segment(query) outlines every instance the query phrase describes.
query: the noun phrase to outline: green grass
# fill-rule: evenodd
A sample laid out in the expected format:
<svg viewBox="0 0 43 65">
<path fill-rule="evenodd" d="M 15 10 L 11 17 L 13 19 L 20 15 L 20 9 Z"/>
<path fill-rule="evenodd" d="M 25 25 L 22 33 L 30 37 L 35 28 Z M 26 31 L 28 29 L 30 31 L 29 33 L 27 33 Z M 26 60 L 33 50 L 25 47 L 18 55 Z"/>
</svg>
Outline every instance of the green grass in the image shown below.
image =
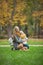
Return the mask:
<svg viewBox="0 0 43 65">
<path fill-rule="evenodd" d="M 43 45 L 43 39 L 29 39 L 29 42 L 28 43 L 32 45 L 34 44 L 35 45 Z"/>
<path fill-rule="evenodd" d="M 0 40 L 0 45 L 9 45 L 9 41 L 7 40 Z"/>
<path fill-rule="evenodd" d="M 0 47 L 0 65 L 43 65 L 43 47 L 29 47 L 31 48 L 27 51 L 19 51 L 21 50 L 17 51 L 19 50 L 11 51 L 11 48 L 9 47 L 10 48 L 6 47 Z M 31 44 L 36 44 L 34 45 L 38 44 L 41 45 L 39 44 L 43 44 L 43 41 L 41 40 L 34 40 L 30 39 L 28 43 Z M 8 40 L 0 40 L 0 45 L 8 45 L 9 44 Z"/>
<path fill-rule="evenodd" d="M 29 47 L 31 48 L 27 51 L 22 51 L 14 50 L 16 51 L 11 51 L 10 48 L 6 47 L 8 48 L 0 47 L 0 65 L 43 65 L 43 47 Z"/>
<path fill-rule="evenodd" d="M 28 43 L 32 45 L 34 44 L 37 45 L 37 44 L 40 45 L 42 44 L 43 46 L 43 40 L 38 39 L 40 40 L 33 39 L 29 39 Z M 0 45 L 9 45 L 10 44 L 8 40 L 0 40 Z"/>
</svg>

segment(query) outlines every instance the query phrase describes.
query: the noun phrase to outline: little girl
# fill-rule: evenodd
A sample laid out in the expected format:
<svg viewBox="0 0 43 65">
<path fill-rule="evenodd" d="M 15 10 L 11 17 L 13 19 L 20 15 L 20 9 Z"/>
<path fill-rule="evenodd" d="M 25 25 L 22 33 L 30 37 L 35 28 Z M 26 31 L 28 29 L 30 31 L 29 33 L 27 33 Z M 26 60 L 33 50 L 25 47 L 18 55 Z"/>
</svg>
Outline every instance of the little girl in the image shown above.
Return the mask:
<svg viewBox="0 0 43 65">
<path fill-rule="evenodd" d="M 28 48 L 29 50 L 29 47 L 27 43 L 28 39 L 26 36 L 26 34 L 22 31 L 20 31 L 20 36 L 23 41 L 23 46 Z"/>
</svg>

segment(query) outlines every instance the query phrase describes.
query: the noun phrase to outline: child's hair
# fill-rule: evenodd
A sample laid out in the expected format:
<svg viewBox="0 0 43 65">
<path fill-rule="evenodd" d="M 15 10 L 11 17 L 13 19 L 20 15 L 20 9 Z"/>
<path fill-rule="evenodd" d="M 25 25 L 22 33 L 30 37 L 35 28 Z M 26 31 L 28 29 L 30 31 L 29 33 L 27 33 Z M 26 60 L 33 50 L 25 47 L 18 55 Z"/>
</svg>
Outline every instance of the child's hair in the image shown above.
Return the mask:
<svg viewBox="0 0 43 65">
<path fill-rule="evenodd" d="M 20 36 L 22 39 L 26 37 L 26 34 L 22 31 L 20 31 Z"/>
<path fill-rule="evenodd" d="M 22 31 L 20 31 L 20 34 L 24 34 L 24 32 Z"/>
</svg>

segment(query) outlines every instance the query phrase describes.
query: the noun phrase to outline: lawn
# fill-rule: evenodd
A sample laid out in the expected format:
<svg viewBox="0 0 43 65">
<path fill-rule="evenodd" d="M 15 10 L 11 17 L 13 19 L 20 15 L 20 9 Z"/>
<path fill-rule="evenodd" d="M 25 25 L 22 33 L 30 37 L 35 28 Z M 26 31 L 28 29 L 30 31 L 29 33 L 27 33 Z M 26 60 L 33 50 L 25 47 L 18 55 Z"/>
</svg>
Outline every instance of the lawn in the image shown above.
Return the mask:
<svg viewBox="0 0 43 65">
<path fill-rule="evenodd" d="M 7 39 L 5 40 L 0 40 L 0 45 L 9 45 L 9 41 Z"/>
<path fill-rule="evenodd" d="M 39 45 L 43 45 L 43 39 L 29 39 L 28 44 L 31 45 L 29 44 L 34 45 L 32 44 L 36 45 L 38 44 Z M 9 41 L 7 40 L 0 40 L 0 45 L 9 45 Z"/>
<path fill-rule="evenodd" d="M 19 50 L 13 51 L 11 51 L 10 48 L 6 47 L 8 48 L 4 47 L 6 48 L 3 47 L 0 47 L 0 65 L 43 65 L 43 47 L 29 47 L 31 48 L 27 51 L 19 51 L 21 50 L 17 51 Z"/>
<path fill-rule="evenodd" d="M 22 51 L 18 50 L 20 51 L 16 50 L 12 51 L 10 47 L 0 47 L 0 65 L 43 65 L 43 47 L 39 46 L 41 47 L 36 46 L 38 47 L 32 47 L 32 45 L 28 51 Z M 38 45 L 42 44 L 43 46 L 43 40 L 41 40 L 29 39 L 29 43 L 28 41 L 29 45 L 32 44 L 37 45 L 38 43 Z M 0 40 L 0 45 L 8 45 L 9 44 L 8 40 Z"/>
<path fill-rule="evenodd" d="M 43 45 L 43 39 L 29 39 L 28 43 L 32 45 Z"/>
</svg>

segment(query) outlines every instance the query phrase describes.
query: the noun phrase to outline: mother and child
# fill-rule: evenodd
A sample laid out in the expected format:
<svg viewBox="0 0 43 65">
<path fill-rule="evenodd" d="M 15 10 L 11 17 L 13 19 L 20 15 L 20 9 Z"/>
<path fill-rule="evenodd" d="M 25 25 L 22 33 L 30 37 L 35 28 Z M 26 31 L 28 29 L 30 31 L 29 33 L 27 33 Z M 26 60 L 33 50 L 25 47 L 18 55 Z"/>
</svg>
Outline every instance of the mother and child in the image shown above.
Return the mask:
<svg viewBox="0 0 43 65">
<path fill-rule="evenodd" d="M 24 32 L 20 30 L 18 26 L 15 26 L 13 31 L 13 35 L 10 39 L 9 37 L 9 41 L 11 45 L 12 46 L 14 46 L 10 49 L 15 50 L 25 50 L 29 49 L 29 46 L 27 42 L 28 42 L 28 38 L 27 38 L 25 33 Z"/>
</svg>

